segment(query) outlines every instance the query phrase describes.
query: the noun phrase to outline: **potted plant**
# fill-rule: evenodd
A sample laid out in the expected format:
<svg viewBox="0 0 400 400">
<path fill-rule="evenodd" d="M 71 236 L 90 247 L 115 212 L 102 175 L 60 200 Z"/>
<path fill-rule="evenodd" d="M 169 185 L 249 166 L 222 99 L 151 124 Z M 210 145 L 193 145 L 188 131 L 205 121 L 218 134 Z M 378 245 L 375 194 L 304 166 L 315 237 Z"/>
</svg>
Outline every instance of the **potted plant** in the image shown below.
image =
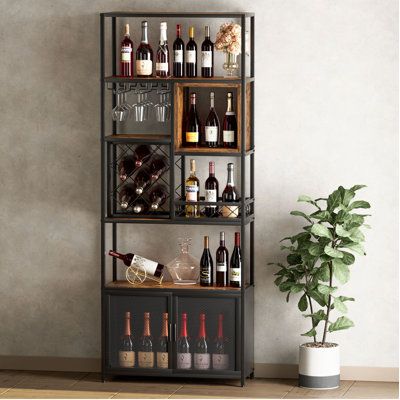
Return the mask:
<svg viewBox="0 0 400 400">
<path fill-rule="evenodd" d="M 357 191 L 366 185 L 356 185 L 346 190 L 341 186 L 326 198 L 313 199 L 307 196 L 300 196 L 297 201 L 307 203 L 315 208 L 311 213 L 292 211 L 291 215 L 304 218 L 308 224 L 297 234 L 281 240 L 287 244 L 280 247 L 288 253 L 286 259 L 287 263 L 269 263 L 280 267 L 276 274 L 275 283 L 281 292 L 285 292 L 287 303 L 293 294 L 298 296 L 298 308 L 310 322 L 311 329 L 301 335 L 312 339 L 312 341 L 300 345 L 299 364 L 299 386 L 316 389 L 324 389 L 337 388 L 340 383 L 340 369 L 339 344 L 328 342 L 328 334 L 355 326 L 347 316 L 347 303 L 355 299 L 339 294 L 339 286 L 349 281 L 351 265 L 355 262 L 354 254 L 365 255 L 362 243 L 365 239 L 361 228 L 370 227 L 363 222 L 368 215 L 358 210 L 370 208 L 370 203 L 360 200 L 354 200 Z"/>
</svg>

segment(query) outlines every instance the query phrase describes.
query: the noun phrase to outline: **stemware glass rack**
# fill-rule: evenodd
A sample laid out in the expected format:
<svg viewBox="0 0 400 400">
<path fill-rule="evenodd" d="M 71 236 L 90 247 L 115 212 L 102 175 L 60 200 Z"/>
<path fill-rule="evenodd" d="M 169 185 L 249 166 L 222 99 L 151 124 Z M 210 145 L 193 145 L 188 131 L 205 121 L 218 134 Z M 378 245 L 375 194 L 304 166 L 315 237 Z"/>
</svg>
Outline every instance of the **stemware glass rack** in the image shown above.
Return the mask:
<svg viewBox="0 0 400 400">
<path fill-rule="evenodd" d="M 254 222 L 255 218 L 254 181 L 254 14 L 245 12 L 185 13 L 110 12 L 100 14 L 100 93 L 101 179 L 101 293 L 102 315 L 102 380 L 115 375 L 239 379 L 243 387 L 246 377 L 254 378 Z M 173 224 L 237 226 L 240 230 L 242 239 L 242 275 L 241 288 L 223 287 L 180 286 L 164 281 L 161 286 L 146 282 L 133 287 L 126 281 L 118 280 L 116 259 L 109 267 L 106 258 L 107 247 L 118 250 L 118 227 L 119 223 L 150 224 Z M 142 19 L 149 19 L 158 23 L 165 20 L 172 24 L 184 22 L 188 24 L 205 20 L 205 24 L 235 21 L 242 26 L 242 44 L 239 67 L 240 75 L 235 77 L 191 78 L 124 77 L 118 76 L 118 50 L 122 23 L 133 22 L 139 26 Z M 187 218 L 184 214 L 184 183 L 188 172 L 186 165 L 188 156 L 233 157 L 239 166 L 241 198 L 237 204 L 239 212 L 234 218 L 218 216 L 214 217 Z M 182 121 L 190 89 L 200 90 L 229 91 L 234 93 L 238 122 L 238 147 L 233 149 L 217 148 L 185 148 L 181 141 Z M 167 200 L 159 210 L 136 215 L 130 208 L 122 210 L 117 202 L 122 183 L 118 180 L 118 164 L 122 157 L 132 153 L 139 144 L 147 144 L 153 154 L 162 155 L 167 161 L 167 167 L 159 181 L 167 188 Z M 127 311 L 139 316 L 134 336 L 141 336 L 140 316 L 149 311 L 152 316 L 151 328 L 157 336 L 163 312 L 169 315 L 168 338 L 168 368 L 140 368 L 137 363 L 131 368 L 122 368 L 118 363 L 118 342 L 123 330 L 123 315 Z M 229 332 L 226 348 L 229 354 L 229 361 L 224 368 L 194 369 L 179 369 L 177 361 L 177 338 L 181 323 L 181 312 L 187 312 L 189 336 L 196 337 L 199 314 L 205 312 L 207 316 L 207 328 L 211 338 L 216 334 L 218 314 L 224 313 L 225 332 Z M 120 94 L 146 92 L 146 101 L 154 105 L 158 100 L 158 95 L 167 93 L 171 108 L 163 124 L 154 125 L 155 116 L 148 117 L 147 129 L 142 128 L 135 115 L 128 124 L 112 117 L 111 111 L 121 102 Z M 206 205 L 202 197 L 198 203 L 201 211 Z M 227 205 L 219 199 L 215 204 L 218 208 Z M 145 195 L 139 197 L 145 202 L 149 201 Z M 151 103 L 152 92 L 155 100 Z"/>
</svg>

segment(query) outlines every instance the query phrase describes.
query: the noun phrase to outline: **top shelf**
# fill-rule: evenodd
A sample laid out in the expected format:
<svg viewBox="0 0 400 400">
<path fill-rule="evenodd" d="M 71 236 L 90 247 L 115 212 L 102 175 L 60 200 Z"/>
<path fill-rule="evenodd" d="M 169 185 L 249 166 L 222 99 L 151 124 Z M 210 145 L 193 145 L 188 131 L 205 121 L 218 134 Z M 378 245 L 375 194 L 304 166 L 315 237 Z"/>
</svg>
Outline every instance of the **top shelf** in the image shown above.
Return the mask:
<svg viewBox="0 0 400 400">
<path fill-rule="evenodd" d="M 179 17 L 184 18 L 233 18 L 250 17 L 254 17 L 254 13 L 250 12 L 191 12 L 152 12 L 136 12 L 117 11 L 113 12 L 100 13 L 104 16 L 109 17 L 148 17 L 173 18 Z"/>
<path fill-rule="evenodd" d="M 184 77 L 179 78 L 175 77 L 162 78 L 158 77 L 129 77 L 113 76 L 109 76 L 104 78 L 104 82 L 109 83 L 121 83 L 144 82 L 152 82 L 156 83 L 160 82 L 169 83 L 186 83 L 190 82 L 197 83 L 233 83 L 237 84 L 242 82 L 241 77 L 218 77 L 206 78 L 198 77 L 194 78 Z M 254 81 L 254 77 L 246 77 L 245 79 L 246 83 Z"/>
</svg>

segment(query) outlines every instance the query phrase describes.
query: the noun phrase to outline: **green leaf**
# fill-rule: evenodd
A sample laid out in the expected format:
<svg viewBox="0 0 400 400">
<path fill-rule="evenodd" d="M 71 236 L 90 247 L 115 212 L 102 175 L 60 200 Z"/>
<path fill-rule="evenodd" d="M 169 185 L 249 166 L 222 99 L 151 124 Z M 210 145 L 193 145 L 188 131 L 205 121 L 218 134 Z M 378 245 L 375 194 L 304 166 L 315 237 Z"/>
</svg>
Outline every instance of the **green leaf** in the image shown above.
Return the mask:
<svg viewBox="0 0 400 400">
<path fill-rule="evenodd" d="M 350 274 L 349 267 L 345 264 L 339 259 L 334 259 L 332 263 L 333 263 L 333 272 L 334 276 L 341 284 L 345 284 L 349 280 Z"/>
<path fill-rule="evenodd" d="M 290 291 L 293 293 L 297 293 L 303 290 L 305 286 L 305 284 L 298 284 L 300 283 L 292 285 Z"/>
<path fill-rule="evenodd" d="M 298 254 L 289 254 L 287 257 L 287 261 L 289 265 L 295 265 L 301 263 L 301 256 Z"/>
<path fill-rule="evenodd" d="M 279 277 L 274 280 L 274 284 L 277 286 L 279 286 L 284 278 L 284 276 L 277 276 Z"/>
<path fill-rule="evenodd" d="M 310 232 L 316 236 L 322 237 L 326 237 L 330 239 L 332 239 L 332 234 L 329 229 L 325 226 L 317 223 L 318 224 L 313 224 Z"/>
<path fill-rule="evenodd" d="M 356 201 L 355 201 L 348 206 L 350 207 L 347 208 L 349 211 L 353 209 L 364 208 L 364 209 L 369 208 L 370 208 L 370 204 L 368 202 L 360 200 Z"/>
<path fill-rule="evenodd" d="M 280 240 L 280 242 L 282 242 L 286 240 L 291 240 L 291 237 L 286 237 Z"/>
<path fill-rule="evenodd" d="M 299 310 L 303 312 L 307 310 L 308 305 L 307 298 L 306 294 L 303 294 L 303 295 L 300 299 L 298 303 L 298 306 Z"/>
<path fill-rule="evenodd" d="M 337 235 L 337 236 L 342 237 L 350 237 L 351 233 L 343 228 L 343 226 L 339 225 L 337 225 L 335 231 Z"/>
<path fill-rule="evenodd" d="M 326 297 L 327 296 L 323 295 L 316 290 L 312 290 L 308 292 L 308 293 L 312 299 L 316 301 L 320 306 L 325 307 L 327 304 Z"/>
<path fill-rule="evenodd" d="M 321 284 L 317 286 L 318 293 L 319 292 L 324 295 L 328 295 L 332 293 L 337 290 L 337 287 L 332 287 L 327 285 L 323 285 Z"/>
<path fill-rule="evenodd" d="M 287 294 L 286 298 L 286 302 L 289 302 L 289 298 L 291 293 L 290 290 Z"/>
<path fill-rule="evenodd" d="M 355 301 L 355 299 L 351 297 L 341 296 L 336 297 L 341 301 L 343 302 L 348 301 Z"/>
<path fill-rule="evenodd" d="M 327 202 L 327 210 L 329 211 L 333 211 L 340 205 L 342 200 L 341 192 L 338 188 L 338 190 L 336 190 L 330 195 L 329 196 Z"/>
<path fill-rule="evenodd" d="M 320 220 L 324 222 L 326 222 L 330 220 L 331 218 L 331 214 L 329 213 L 330 212 L 325 210 L 323 211 L 317 211 L 311 214 L 310 217 L 316 219 Z"/>
<path fill-rule="evenodd" d="M 329 266 L 325 263 L 323 263 L 319 269 L 316 275 L 318 278 L 319 279 L 324 282 L 328 282 L 330 278 L 330 273 Z"/>
<path fill-rule="evenodd" d="M 354 323 L 348 318 L 344 316 L 341 316 L 343 317 L 339 317 L 334 323 L 331 323 L 328 330 L 330 332 L 347 329 L 354 326 Z"/>
<path fill-rule="evenodd" d="M 313 337 L 314 336 L 317 334 L 315 328 L 312 328 L 312 329 L 305 333 L 301 334 L 301 336 Z"/>
<path fill-rule="evenodd" d="M 319 311 L 312 314 L 307 314 L 302 316 L 306 317 L 310 317 L 313 318 L 315 326 L 317 326 L 320 321 L 326 320 L 326 315 L 324 311 L 325 310 L 319 310 Z"/>
<path fill-rule="evenodd" d="M 361 230 L 357 228 L 353 228 L 350 232 L 351 232 L 350 238 L 352 241 L 357 243 L 365 241 L 365 237 Z"/>
<path fill-rule="evenodd" d="M 321 247 L 322 246 L 318 243 L 311 243 L 309 247 L 308 246 L 308 251 L 311 255 L 316 256 L 318 256 L 322 254 L 323 250 Z"/>
<path fill-rule="evenodd" d="M 291 287 L 296 283 L 292 281 L 285 281 L 279 285 L 279 290 L 282 292 L 290 291 Z"/>
<path fill-rule="evenodd" d="M 343 255 L 343 258 L 340 260 L 342 260 L 344 264 L 348 265 L 352 265 L 355 261 L 355 256 L 352 254 L 348 252 L 342 251 Z"/>
<path fill-rule="evenodd" d="M 309 203 L 313 201 L 314 200 L 310 197 L 306 195 L 301 195 L 299 196 L 297 201 L 300 202 L 309 202 Z"/>
<path fill-rule="evenodd" d="M 366 255 L 365 251 L 362 245 L 358 243 L 353 243 L 351 244 L 342 245 L 339 247 L 343 248 L 343 247 L 353 251 L 357 253 L 358 254 L 362 255 Z"/>
<path fill-rule="evenodd" d="M 324 249 L 325 254 L 329 255 L 330 257 L 337 258 L 341 258 L 343 257 L 343 253 L 341 251 L 334 249 L 329 245 L 326 245 Z"/>
<path fill-rule="evenodd" d="M 307 221 L 312 222 L 308 215 L 303 212 L 299 211 L 291 211 L 290 214 L 294 216 L 299 216 L 304 217 Z"/>
<path fill-rule="evenodd" d="M 342 204 L 347 207 L 352 199 L 354 198 L 355 194 L 355 192 L 351 190 L 345 189 L 342 187 L 340 187 L 341 192 L 342 196 Z"/>
<path fill-rule="evenodd" d="M 360 189 L 367 187 L 366 185 L 355 185 L 349 189 L 351 190 L 349 191 L 354 191 L 354 192 Z"/>
<path fill-rule="evenodd" d="M 338 311 L 342 313 L 347 313 L 347 307 L 339 298 L 335 298 L 334 301 L 334 308 Z"/>
</svg>

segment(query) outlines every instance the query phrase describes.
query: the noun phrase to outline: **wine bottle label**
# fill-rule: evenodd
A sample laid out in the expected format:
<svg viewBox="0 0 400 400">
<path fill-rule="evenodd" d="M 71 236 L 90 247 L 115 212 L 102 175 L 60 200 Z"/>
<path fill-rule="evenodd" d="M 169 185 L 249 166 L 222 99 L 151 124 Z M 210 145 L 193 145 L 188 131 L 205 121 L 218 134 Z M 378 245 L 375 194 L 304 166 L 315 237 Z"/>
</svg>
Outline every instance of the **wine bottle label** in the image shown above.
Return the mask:
<svg viewBox="0 0 400 400">
<path fill-rule="evenodd" d="M 174 62 L 177 63 L 183 63 L 183 50 L 174 50 Z"/>
<path fill-rule="evenodd" d="M 180 369 L 190 369 L 191 367 L 192 362 L 191 353 L 177 353 L 177 368 Z"/>
<path fill-rule="evenodd" d="M 202 283 L 209 284 L 211 283 L 211 279 L 210 270 L 207 266 L 206 268 L 200 268 L 200 282 Z"/>
<path fill-rule="evenodd" d="M 158 263 L 154 261 L 152 261 L 138 255 L 134 255 L 132 259 L 131 266 L 135 265 L 136 266 L 141 269 L 147 271 L 145 272 L 149 274 L 153 276 L 157 269 Z"/>
<path fill-rule="evenodd" d="M 205 138 L 206 142 L 217 142 L 218 138 L 218 127 L 216 126 L 205 126 Z"/>
<path fill-rule="evenodd" d="M 131 61 L 131 57 L 132 49 L 130 46 L 122 46 L 121 49 L 121 61 L 124 62 L 129 62 Z"/>
<path fill-rule="evenodd" d="M 152 61 L 150 60 L 136 60 L 136 71 L 138 75 L 145 75 L 145 76 L 153 74 L 152 73 Z"/>
<path fill-rule="evenodd" d="M 168 70 L 168 63 L 164 62 L 165 63 L 156 63 L 156 70 L 159 71 L 163 71 L 167 72 Z"/>
<path fill-rule="evenodd" d="M 212 357 L 212 365 L 213 369 L 220 370 L 225 370 L 229 368 L 229 355 L 227 354 L 213 354 Z"/>
<path fill-rule="evenodd" d="M 229 143 L 233 143 L 234 141 L 235 131 L 231 130 L 223 130 L 223 141 Z"/>
<path fill-rule="evenodd" d="M 235 206 L 224 206 L 221 208 L 221 212 L 223 217 L 232 218 L 237 218 L 239 215 L 239 207 Z"/>
<path fill-rule="evenodd" d="M 204 68 L 211 68 L 212 66 L 212 51 L 202 51 L 201 56 L 201 66 Z"/>
<path fill-rule="evenodd" d="M 226 262 L 220 263 L 217 262 L 216 265 L 216 271 L 219 272 L 226 272 L 227 270 L 227 266 Z"/>
<path fill-rule="evenodd" d="M 133 351 L 119 351 L 119 365 L 124 368 L 128 368 L 136 366 L 135 365 L 135 352 Z"/>
<path fill-rule="evenodd" d="M 195 143 L 197 143 L 199 140 L 199 132 L 186 132 L 186 142 Z"/>
<path fill-rule="evenodd" d="M 241 280 L 241 269 L 239 268 L 230 268 L 230 281 L 236 282 L 240 282 Z"/>
<path fill-rule="evenodd" d="M 186 201 L 198 201 L 197 198 L 197 194 L 199 190 L 199 187 L 196 185 L 187 185 L 185 186 L 186 194 Z"/>
<path fill-rule="evenodd" d="M 138 354 L 138 362 L 139 368 L 153 368 L 154 366 L 154 353 L 152 352 L 143 352 L 139 351 Z"/>
<path fill-rule="evenodd" d="M 158 368 L 167 369 L 168 367 L 168 353 L 166 352 L 157 352 L 157 366 Z"/>
<path fill-rule="evenodd" d="M 217 202 L 217 190 L 215 189 L 210 189 L 212 190 L 206 189 L 205 192 L 205 201 L 212 202 Z"/>
<path fill-rule="evenodd" d="M 208 353 L 203 354 L 201 353 L 195 353 L 194 356 L 194 368 L 203 370 L 205 369 L 209 369 L 211 364 L 210 358 L 210 354 Z"/>
<path fill-rule="evenodd" d="M 235 112 L 233 111 L 227 111 L 226 110 L 225 115 L 235 115 Z"/>
<path fill-rule="evenodd" d="M 196 63 L 196 50 L 187 50 L 186 53 L 186 62 L 189 63 Z"/>
</svg>

